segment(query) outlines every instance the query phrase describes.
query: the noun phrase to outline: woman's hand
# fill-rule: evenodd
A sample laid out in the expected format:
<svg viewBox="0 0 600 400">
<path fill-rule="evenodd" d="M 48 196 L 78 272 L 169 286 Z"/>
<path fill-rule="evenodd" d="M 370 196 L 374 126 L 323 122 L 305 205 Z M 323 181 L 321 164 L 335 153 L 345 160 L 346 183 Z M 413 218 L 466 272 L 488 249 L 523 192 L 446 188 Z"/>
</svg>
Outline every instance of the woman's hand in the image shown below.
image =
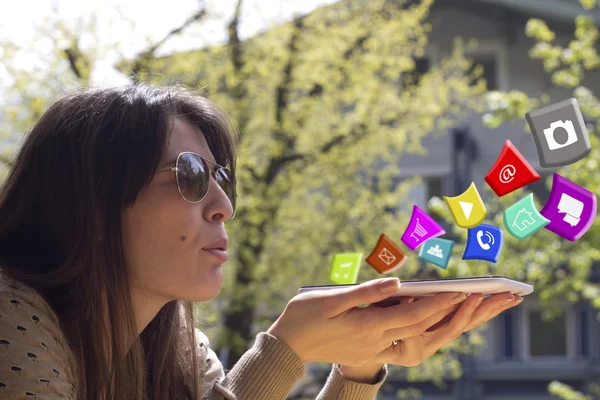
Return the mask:
<svg viewBox="0 0 600 400">
<path fill-rule="evenodd" d="M 481 303 L 472 314 L 469 322 L 463 332 L 470 330 L 485 323 L 502 312 L 521 303 L 523 298 L 517 295 L 513 295 L 509 293 L 503 293 L 490 296 L 482 301 Z M 438 334 L 437 331 L 448 325 L 450 321 L 455 315 L 454 311 L 460 307 L 460 305 L 451 306 L 452 311 L 446 315 L 443 319 L 422 333 L 409 338 L 405 338 L 399 341 L 399 351 L 402 352 L 403 347 L 420 348 L 415 353 L 426 354 L 424 347 L 427 347 L 427 336 L 432 336 Z M 351 380 L 364 383 L 371 383 L 375 382 L 384 364 L 380 359 L 379 362 L 368 363 L 359 367 L 341 366 L 342 374 Z M 386 307 L 398 304 L 397 299 L 390 299 L 376 304 L 371 304 L 370 307 Z M 409 304 L 414 301 L 414 297 L 405 297 L 400 300 L 399 304 Z"/>
<path fill-rule="evenodd" d="M 521 303 L 522 297 L 508 293 L 503 293 L 490 296 L 484 299 L 482 294 L 473 294 L 463 303 L 449 308 L 450 312 L 442 319 L 421 333 L 411 336 L 396 339 L 398 344 L 383 351 L 375 357 L 371 365 L 367 364 L 361 368 L 374 368 L 385 363 L 409 366 L 415 366 L 437 352 L 440 348 L 456 339 L 463 333 L 485 323 L 502 312 Z M 413 304 L 414 298 L 404 298 L 400 301 L 400 305 Z"/>
<path fill-rule="evenodd" d="M 370 363 L 391 363 L 408 366 L 415 365 L 421 362 L 433 347 L 428 345 L 427 350 L 400 355 L 396 352 L 390 354 L 390 342 L 399 338 L 409 338 L 423 333 L 430 327 L 443 320 L 447 315 L 456 310 L 455 305 L 465 301 L 466 295 L 459 293 L 442 293 L 408 304 L 403 304 L 385 308 L 370 307 L 357 308 L 362 305 L 377 303 L 389 297 L 395 290 L 386 293 L 380 292 L 378 284 L 388 279 L 376 279 L 356 286 L 324 291 L 316 291 L 299 294 L 290 301 L 282 314 L 267 332 L 283 341 L 293 350 L 304 363 L 311 362 L 335 363 L 351 367 L 358 367 Z M 444 333 L 444 340 L 458 337 L 466 327 L 476 308 L 473 303 L 476 299 L 472 296 L 470 300 L 466 301 L 467 306 L 458 310 L 449 327 L 441 328 Z M 442 340 L 435 336 L 433 346 Z"/>
</svg>

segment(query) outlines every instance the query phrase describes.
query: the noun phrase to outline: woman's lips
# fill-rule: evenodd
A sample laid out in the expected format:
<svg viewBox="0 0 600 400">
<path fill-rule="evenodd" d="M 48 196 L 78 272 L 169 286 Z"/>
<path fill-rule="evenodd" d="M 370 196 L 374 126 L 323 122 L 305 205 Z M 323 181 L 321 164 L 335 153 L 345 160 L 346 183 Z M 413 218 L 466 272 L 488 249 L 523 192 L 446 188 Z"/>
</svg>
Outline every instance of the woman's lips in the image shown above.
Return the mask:
<svg viewBox="0 0 600 400">
<path fill-rule="evenodd" d="M 226 251 L 221 249 L 203 249 L 204 251 L 218 259 L 220 261 L 224 263 L 228 260 L 228 255 Z"/>
</svg>

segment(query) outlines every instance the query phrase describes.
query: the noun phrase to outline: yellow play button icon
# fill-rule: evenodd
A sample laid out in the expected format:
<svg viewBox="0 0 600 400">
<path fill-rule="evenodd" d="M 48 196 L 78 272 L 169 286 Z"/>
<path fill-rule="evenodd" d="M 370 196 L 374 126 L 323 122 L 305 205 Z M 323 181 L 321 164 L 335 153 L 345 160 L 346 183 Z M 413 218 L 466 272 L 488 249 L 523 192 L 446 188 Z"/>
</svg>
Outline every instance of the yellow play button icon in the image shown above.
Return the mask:
<svg viewBox="0 0 600 400">
<path fill-rule="evenodd" d="M 460 195 L 455 197 L 448 197 L 444 196 L 444 200 L 448 206 L 450 211 L 457 226 L 467 229 L 472 228 L 480 224 L 486 219 L 487 211 L 478 191 L 474 183 L 471 183 L 468 189 Z"/>
</svg>

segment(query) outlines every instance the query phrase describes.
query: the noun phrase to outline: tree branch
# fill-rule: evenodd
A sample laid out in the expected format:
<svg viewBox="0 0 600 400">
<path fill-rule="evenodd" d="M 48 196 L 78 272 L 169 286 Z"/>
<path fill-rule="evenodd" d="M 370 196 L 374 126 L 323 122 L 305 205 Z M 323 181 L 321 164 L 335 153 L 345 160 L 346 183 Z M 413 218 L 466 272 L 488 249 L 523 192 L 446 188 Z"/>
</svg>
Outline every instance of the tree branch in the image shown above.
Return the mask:
<svg viewBox="0 0 600 400">
<path fill-rule="evenodd" d="M 299 50 L 298 42 L 305 27 L 304 22 L 305 15 L 303 15 L 294 19 L 294 25 L 295 29 L 290 38 L 288 49 L 290 53 L 289 59 L 283 69 L 283 79 L 276 89 L 275 129 L 272 136 L 284 144 L 285 151 L 293 152 L 296 140 L 295 136 L 287 133 L 284 128 L 284 114 L 288 106 L 290 89 L 293 78 L 293 73 Z M 288 153 L 280 157 L 276 157 L 272 159 L 265 173 L 264 179 L 267 184 L 273 182 L 277 175 L 288 162 L 303 158 L 303 156 L 295 153 Z"/>
<path fill-rule="evenodd" d="M 247 125 L 250 119 L 249 111 L 243 100 L 248 97 L 248 93 L 247 82 L 248 78 L 244 69 L 245 63 L 243 46 L 239 34 L 239 27 L 242 4 L 242 0 L 238 0 L 234 12 L 233 16 L 228 26 L 229 46 L 229 51 L 235 74 L 237 78 L 235 86 L 231 90 L 232 96 L 239 114 L 237 121 L 239 136 L 239 140 L 238 145 L 242 142 Z"/>
<path fill-rule="evenodd" d="M 273 182 L 277 175 L 287 163 L 297 160 L 304 159 L 305 157 L 304 155 L 295 153 L 297 154 L 292 154 L 274 158 L 271 161 L 264 176 L 264 180 L 267 184 L 271 184 Z"/>
<path fill-rule="evenodd" d="M 228 26 L 229 42 L 231 49 L 231 54 L 232 62 L 234 66 L 236 72 L 240 72 L 244 65 L 243 56 L 241 46 L 241 42 L 239 36 L 239 29 L 238 29 L 241 10 L 243 0 L 238 0 L 234 13 L 233 17 L 231 21 Z"/>
<path fill-rule="evenodd" d="M 63 50 L 70 65 L 71 69 L 77 78 L 80 79 L 82 78 L 82 74 L 77 65 L 77 61 L 82 56 L 79 50 L 75 44 L 68 48 Z"/>
<path fill-rule="evenodd" d="M 165 37 L 160 40 L 146 50 L 138 54 L 137 58 L 131 70 L 133 76 L 136 81 L 139 73 L 155 55 L 155 53 L 165 42 L 173 36 L 179 34 L 192 25 L 206 16 L 207 11 L 205 5 L 203 7 L 187 19 L 183 24 L 178 27 L 173 29 L 166 34 Z"/>
</svg>

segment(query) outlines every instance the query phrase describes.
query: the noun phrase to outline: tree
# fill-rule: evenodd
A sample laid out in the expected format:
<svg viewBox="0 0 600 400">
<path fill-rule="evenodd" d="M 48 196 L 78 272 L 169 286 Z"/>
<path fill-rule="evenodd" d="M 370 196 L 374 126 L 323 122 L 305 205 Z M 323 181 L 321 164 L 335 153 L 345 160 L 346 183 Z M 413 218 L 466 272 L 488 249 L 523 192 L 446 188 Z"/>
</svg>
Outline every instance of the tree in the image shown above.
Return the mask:
<svg viewBox="0 0 600 400">
<path fill-rule="evenodd" d="M 458 42 L 452 54 L 416 81 L 413 73 L 415 57 L 423 56 L 429 25 L 425 23 L 432 1 L 343 1 L 317 10 L 248 40 L 240 41 L 238 31 L 240 0 L 228 28 L 229 42 L 225 45 L 153 60 L 149 65 L 150 74 L 139 77 L 155 82 L 180 83 L 190 87 L 201 86 L 206 94 L 233 116 L 241 132 L 239 148 L 239 198 L 237 218 L 227 226 L 234 240 L 232 247 L 233 260 L 225 266 L 224 294 L 205 308 L 215 311 L 211 322 L 223 322 L 224 331 L 213 331 L 213 346 L 229 354 L 225 367 L 231 367 L 247 349 L 257 330 L 264 330 L 275 319 L 301 284 L 326 280 L 333 253 L 348 251 L 365 251 L 373 247 L 381 232 L 399 238 L 408 218 L 403 212 L 413 206 L 408 204 L 398 212 L 381 212 L 397 209 L 411 183 L 396 184 L 398 158 L 404 152 L 424 152 L 419 139 L 431 132 L 443 132 L 463 116 L 478 110 L 478 101 L 485 90 L 485 81 L 472 85 L 472 78 L 465 73 L 472 65 L 463 55 L 464 45 Z M 452 368 L 454 376 L 459 373 L 456 357 L 449 361 L 442 354 L 422 368 L 429 377 L 445 375 L 441 371 Z M 379 277 L 376 272 L 367 267 L 360 272 L 360 281 Z M 413 276 L 419 266 L 412 261 L 402 273 Z"/>
<path fill-rule="evenodd" d="M 98 16 L 93 13 L 87 16 L 79 17 L 73 24 L 66 23 L 62 18 L 59 3 L 53 3 L 53 13 L 39 22 L 33 22 L 34 37 L 24 45 L 9 39 L 0 40 L 0 60 L 10 79 L 4 90 L 4 103 L 0 115 L 4 114 L 7 118 L 0 126 L 0 137 L 9 142 L 14 142 L 31 127 L 55 99 L 60 95 L 81 87 L 91 86 L 90 77 L 98 61 L 102 59 L 110 49 L 125 57 L 121 49 L 123 42 L 119 41 L 107 43 L 99 39 Z M 137 72 L 143 69 L 159 48 L 172 37 L 179 34 L 206 17 L 207 11 L 204 2 L 200 0 L 198 10 L 188 17 L 181 25 L 174 28 L 158 41 L 148 42 L 147 47 L 134 57 L 130 73 L 134 82 Z M 14 157 L 15 147 L 9 147 L 0 157 L 2 182 L 4 180 Z M 32 62 L 26 67 L 21 66 L 19 60 L 27 56 Z M 130 25 L 135 29 L 135 22 L 129 20 Z M 117 10 L 121 18 L 128 19 Z"/>
<path fill-rule="evenodd" d="M 231 115 L 241 131 L 238 162 L 239 198 L 237 217 L 229 225 L 232 260 L 224 266 L 225 282 L 222 295 L 204 306 L 203 317 L 215 325 L 206 332 L 216 339 L 212 344 L 223 356 L 229 354 L 225 367 L 230 368 L 247 349 L 256 332 L 265 329 L 274 321 L 300 285 L 326 281 L 333 253 L 371 250 L 382 232 L 397 238 L 403 234 L 411 204 L 400 204 L 412 182 L 398 183 L 398 157 L 409 152 L 426 152 L 419 142 L 427 133 L 443 134 L 466 114 L 485 111 L 480 106 L 486 83 L 467 74 L 472 63 L 462 55 L 466 45 L 458 40 L 452 54 L 419 78 L 414 73 L 414 59 L 423 55 L 430 26 L 425 22 L 433 1 L 343 0 L 243 41 L 238 31 L 244 4 L 239 0 L 227 28 L 228 44 L 156 58 L 156 50 L 165 40 L 149 44 L 148 49 L 118 66 L 135 80 L 198 87 Z M 598 241 L 598 223 L 581 239 L 573 245 L 542 231 L 525 243 L 508 240 L 503 254 L 518 250 L 520 257 L 504 258 L 494 267 L 494 273 L 532 281 L 551 317 L 557 310 L 554 298 L 595 300 L 600 289 L 588 279 L 599 253 L 592 245 Z M 57 94 L 86 83 L 95 61 L 94 51 L 85 50 L 74 38 L 93 30 L 84 25 L 68 28 L 54 20 L 45 35 L 52 38 L 62 31 L 64 39 L 55 43 L 56 52 L 47 58 L 48 73 L 35 75 L 37 88 L 28 84 L 33 73 L 13 70 L 14 116 L 11 130 L 24 133 Z M 543 22 L 533 19 L 526 29 L 541 42 L 531 55 L 544 58 L 558 84 L 573 83 L 573 77 L 598 64 L 593 49 L 595 27 L 580 19 L 572 52 L 557 51 Z M 407 374 L 410 380 L 432 380 L 441 385 L 444 378 L 456 378 L 462 373 L 459 356 L 485 344 L 479 331 L 470 332 L 416 368 L 390 368 L 390 373 Z M 509 93 L 490 92 L 485 120 L 491 125 L 522 116 L 545 99 L 532 99 L 515 90 Z M 599 190 L 587 163 L 598 160 L 597 136 L 593 135 L 593 154 L 562 172 L 595 192 Z M 451 261 L 444 277 L 490 274 L 491 264 Z M 600 117 L 597 99 L 588 91 L 581 87 L 575 91 L 585 115 L 594 120 Z M 433 272 L 421 269 L 413 257 L 398 275 L 422 278 Z M 517 192 L 490 206 L 492 213 L 520 197 Z M 358 280 L 363 281 L 379 277 L 375 271 L 364 265 Z M 206 17 L 202 8 L 185 22 L 182 29 Z M 441 218 L 448 217 L 447 210 L 434 201 L 430 208 Z M 4 42 L 4 64 L 10 66 L 12 46 Z M 566 390 L 556 382 L 550 390 Z M 522 265 L 528 265 L 526 277 L 522 274 Z M 454 234 L 464 239 L 464 232 L 457 230 Z M 181 29 L 175 28 L 168 35 L 176 35 Z M 476 69 L 473 74 L 480 78 L 482 70 Z M 458 242 L 455 252 L 463 250 Z"/>
</svg>

